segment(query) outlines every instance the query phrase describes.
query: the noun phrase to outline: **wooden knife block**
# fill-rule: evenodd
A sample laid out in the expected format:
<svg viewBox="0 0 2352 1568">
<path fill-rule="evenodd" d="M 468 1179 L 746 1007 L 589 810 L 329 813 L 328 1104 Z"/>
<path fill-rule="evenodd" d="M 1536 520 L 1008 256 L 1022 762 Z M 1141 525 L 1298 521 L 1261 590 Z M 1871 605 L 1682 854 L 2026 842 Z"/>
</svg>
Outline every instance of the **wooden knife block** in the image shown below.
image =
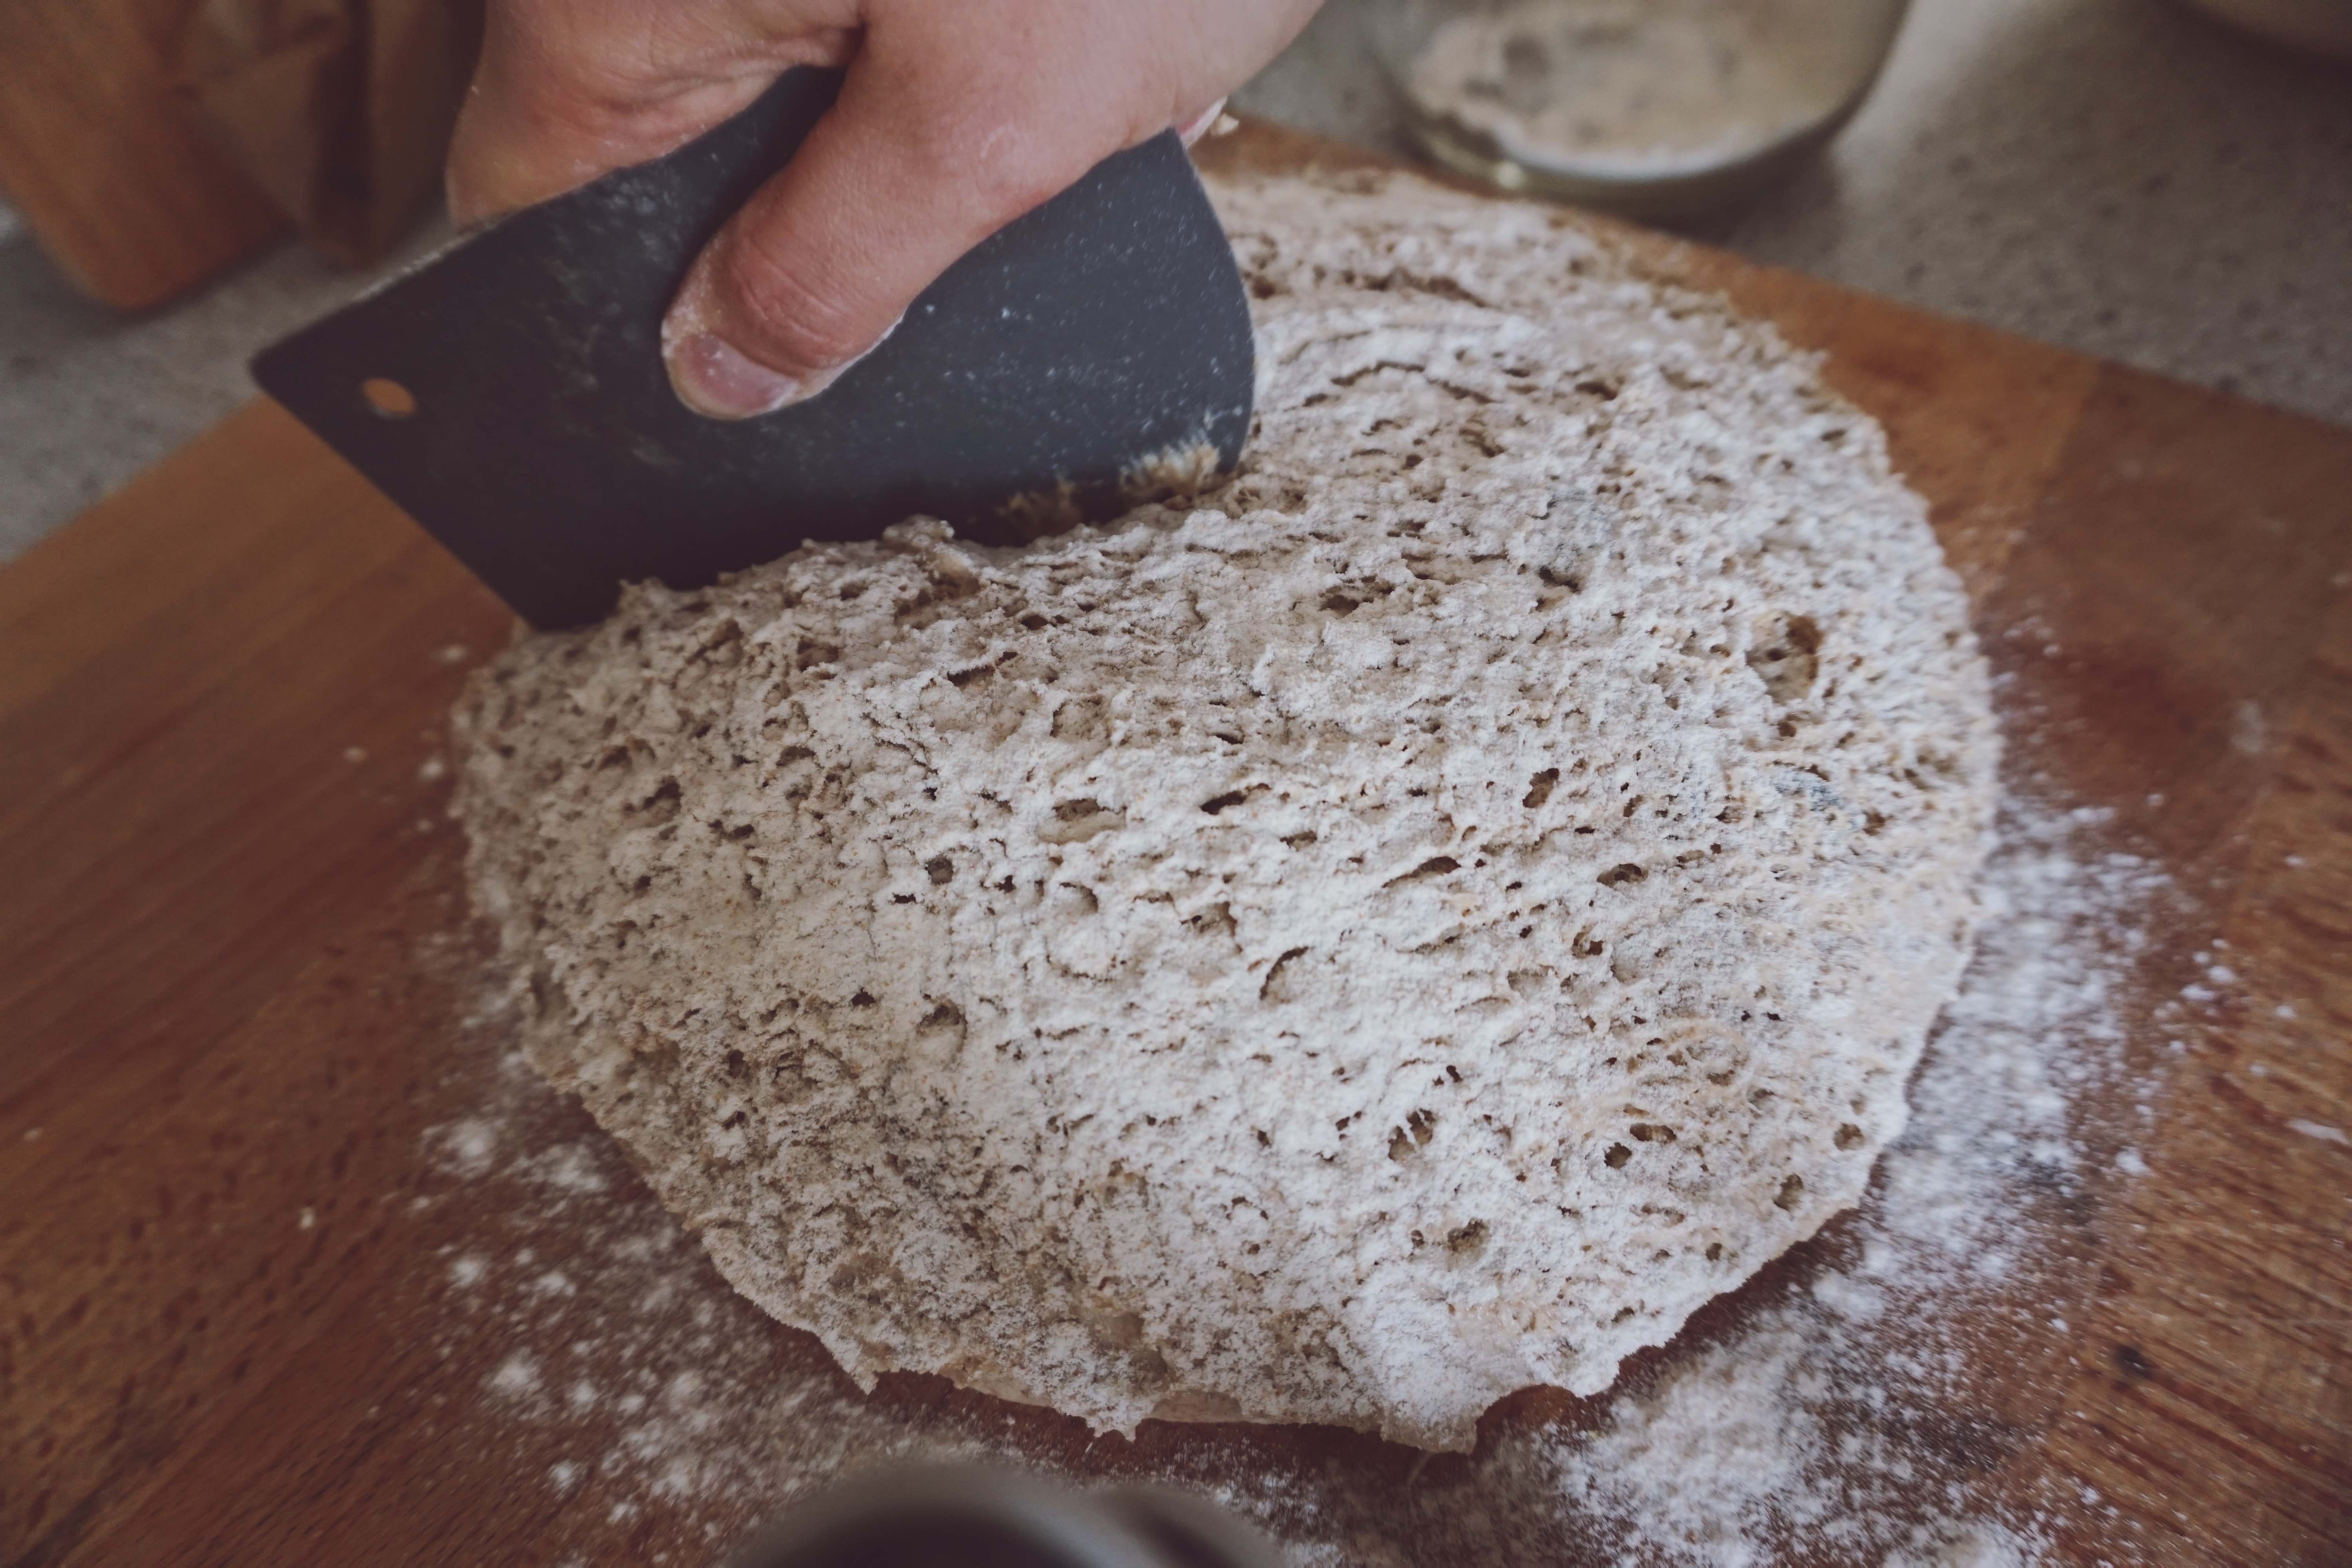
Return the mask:
<svg viewBox="0 0 2352 1568">
<path fill-rule="evenodd" d="M 350 154 L 337 120 L 319 136 L 337 153 L 356 157 L 362 210 L 354 212 L 348 190 L 322 190 L 314 177 L 320 149 L 285 132 L 283 106 L 214 94 L 205 100 L 216 123 L 203 124 L 176 62 L 202 0 L 0 0 L 0 185 L 58 267 L 87 294 L 121 310 L 143 310 L 165 301 L 286 232 L 291 214 L 337 259 L 360 263 L 383 251 L 436 191 L 440 148 L 470 57 L 478 12 L 470 0 L 414 0 L 387 31 L 382 9 L 353 7 L 353 24 L 373 17 L 349 88 L 329 77 L 321 103 L 361 118 L 361 152 Z M 268 194 L 223 147 L 233 144 L 278 174 Z M 265 87 L 266 73 L 226 89 L 232 95 Z M 394 40 L 371 60 L 364 52 L 388 36 Z"/>
</svg>

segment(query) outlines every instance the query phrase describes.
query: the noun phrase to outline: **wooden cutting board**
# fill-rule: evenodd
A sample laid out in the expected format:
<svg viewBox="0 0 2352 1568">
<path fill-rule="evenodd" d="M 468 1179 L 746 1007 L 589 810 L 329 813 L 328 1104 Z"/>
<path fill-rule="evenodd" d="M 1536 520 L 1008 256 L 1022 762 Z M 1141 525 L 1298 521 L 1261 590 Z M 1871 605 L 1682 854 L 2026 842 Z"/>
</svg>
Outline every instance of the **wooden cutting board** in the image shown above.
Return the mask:
<svg viewBox="0 0 2352 1568">
<path fill-rule="evenodd" d="M 256 404 L 0 574 L 0 1561 L 26 1563 L 706 1562 L 772 1500 L 755 1444 L 685 1440 L 681 1431 L 868 1449 L 904 1432 L 951 1428 L 1084 1473 L 1279 1478 L 1324 1501 L 1320 1533 L 1362 1562 L 1574 1561 L 1577 1540 L 1474 1490 L 1483 1471 L 1341 1432 L 1146 1426 L 1133 1444 L 908 1376 L 858 1398 L 814 1345 L 732 1298 L 580 1116 L 499 1063 L 509 1044 L 465 913 L 458 834 L 445 818 L 442 716 L 465 673 L 507 638 L 508 617 L 447 556 L 281 413 Z M 2352 1562 L 2352 1149 L 2328 1131 L 2352 1128 L 2352 433 L 1611 226 L 1647 269 L 1715 289 L 1825 353 L 1829 379 L 1879 419 L 1973 594 L 2022 768 L 2055 796 L 2113 808 L 2112 834 L 2159 858 L 2183 897 L 2137 965 L 2133 1019 L 2195 977 L 2190 948 L 2226 938 L 2242 980 L 2176 1023 L 2140 1178 L 2093 1184 L 2067 1209 L 2063 1325 L 1988 1326 L 1970 1371 L 1985 1418 L 1958 1436 L 1980 1495 L 2046 1510 L 2063 1560 L 2322 1563 Z M 659 1370 L 659 1428 L 599 1404 L 573 1420 L 530 1356 L 560 1331 L 609 1392 Z M 1276 170 L 1369 159 L 1254 126 L 1205 148 L 1207 162 Z M 1490 1415 L 1486 1437 L 1593 1418 L 1594 1406 L 1535 1392 Z M 469 1170 L 525 1149 L 551 1151 L 531 1215 Z M 1702 1337 L 1841 1244 L 1836 1226 L 1688 1331 Z M 483 1269 L 533 1271 L 530 1291 L 467 1298 Z M 617 1436 L 645 1440 L 632 1461 L 561 1468 Z M 772 1405 L 786 1385 L 824 1393 L 798 1414 Z M 667 1280 L 592 1314 L 586 1296 Z"/>
</svg>

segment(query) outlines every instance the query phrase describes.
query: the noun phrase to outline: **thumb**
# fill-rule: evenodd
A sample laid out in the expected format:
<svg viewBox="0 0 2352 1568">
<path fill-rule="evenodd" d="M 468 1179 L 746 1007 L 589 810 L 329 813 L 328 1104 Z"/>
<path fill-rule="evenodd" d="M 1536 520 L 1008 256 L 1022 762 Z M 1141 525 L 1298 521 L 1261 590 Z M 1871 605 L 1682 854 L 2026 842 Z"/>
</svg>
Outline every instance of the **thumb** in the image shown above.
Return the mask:
<svg viewBox="0 0 2352 1568">
<path fill-rule="evenodd" d="M 703 252 L 683 284 L 664 324 L 663 345 L 672 384 L 684 403 L 709 417 L 742 418 L 772 411 L 818 394 L 889 333 L 917 295 L 974 245 L 1075 181 L 1123 140 L 1123 128 L 1103 125 L 1097 135 L 1071 137 L 1024 121 L 1023 112 L 954 108 L 878 70 L 854 68 L 834 109 L 821 120 L 784 170 L 762 187 Z"/>
</svg>

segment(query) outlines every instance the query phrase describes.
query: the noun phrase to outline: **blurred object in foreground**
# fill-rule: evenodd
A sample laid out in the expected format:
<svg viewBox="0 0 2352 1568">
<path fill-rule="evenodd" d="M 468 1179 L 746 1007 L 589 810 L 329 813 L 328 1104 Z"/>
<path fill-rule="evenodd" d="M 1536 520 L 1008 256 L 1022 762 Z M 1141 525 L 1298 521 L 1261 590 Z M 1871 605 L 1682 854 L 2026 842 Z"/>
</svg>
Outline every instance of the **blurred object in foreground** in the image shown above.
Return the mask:
<svg viewBox="0 0 2352 1568">
<path fill-rule="evenodd" d="M 1417 142 L 1442 164 L 1505 189 L 1551 195 L 1636 217 L 1690 217 L 1729 204 L 1790 173 L 1840 129 L 1868 92 L 1897 33 L 1907 0 L 1380 0 L 1379 43 Z"/>
<path fill-rule="evenodd" d="M 730 1568 L 1278 1568 L 1280 1560 L 1264 1538 L 1238 1519 L 1193 1496 L 1155 1487 L 1078 1493 L 1007 1470 L 958 1468 L 919 1469 L 877 1476 L 797 1508 L 726 1560 Z"/>
<path fill-rule="evenodd" d="M 173 60 L 174 79 L 210 139 L 284 216 L 331 257 L 347 265 L 362 266 L 380 257 L 439 195 L 446 147 L 478 42 L 478 0 L 198 0 Z"/>
<path fill-rule="evenodd" d="M 2346 60 L 2352 60 L 2352 0 L 2189 0 L 2191 4 L 2210 15 L 2281 45 Z"/>
<path fill-rule="evenodd" d="M 376 254 L 436 195 L 442 146 L 471 61 L 477 0 L 0 0 L 0 184 L 57 267 L 84 292 L 120 310 L 152 308 L 247 255 L 298 223 L 342 261 Z"/>
</svg>

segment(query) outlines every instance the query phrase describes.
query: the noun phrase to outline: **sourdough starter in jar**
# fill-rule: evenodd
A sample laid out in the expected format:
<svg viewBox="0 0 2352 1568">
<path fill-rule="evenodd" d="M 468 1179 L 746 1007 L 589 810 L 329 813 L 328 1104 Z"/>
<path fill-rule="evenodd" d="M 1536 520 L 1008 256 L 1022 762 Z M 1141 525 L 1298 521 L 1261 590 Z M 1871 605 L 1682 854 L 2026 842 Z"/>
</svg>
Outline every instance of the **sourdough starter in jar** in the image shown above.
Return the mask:
<svg viewBox="0 0 2352 1568">
<path fill-rule="evenodd" d="M 1884 46 L 1885 5 L 1845 0 L 1508 0 L 1503 4 L 1429 5 L 1420 47 L 1397 75 L 1428 136 L 1471 138 L 1528 169 L 1610 180 L 1672 178 L 1735 164 L 1790 141 L 1841 113 L 1866 82 Z"/>
</svg>

